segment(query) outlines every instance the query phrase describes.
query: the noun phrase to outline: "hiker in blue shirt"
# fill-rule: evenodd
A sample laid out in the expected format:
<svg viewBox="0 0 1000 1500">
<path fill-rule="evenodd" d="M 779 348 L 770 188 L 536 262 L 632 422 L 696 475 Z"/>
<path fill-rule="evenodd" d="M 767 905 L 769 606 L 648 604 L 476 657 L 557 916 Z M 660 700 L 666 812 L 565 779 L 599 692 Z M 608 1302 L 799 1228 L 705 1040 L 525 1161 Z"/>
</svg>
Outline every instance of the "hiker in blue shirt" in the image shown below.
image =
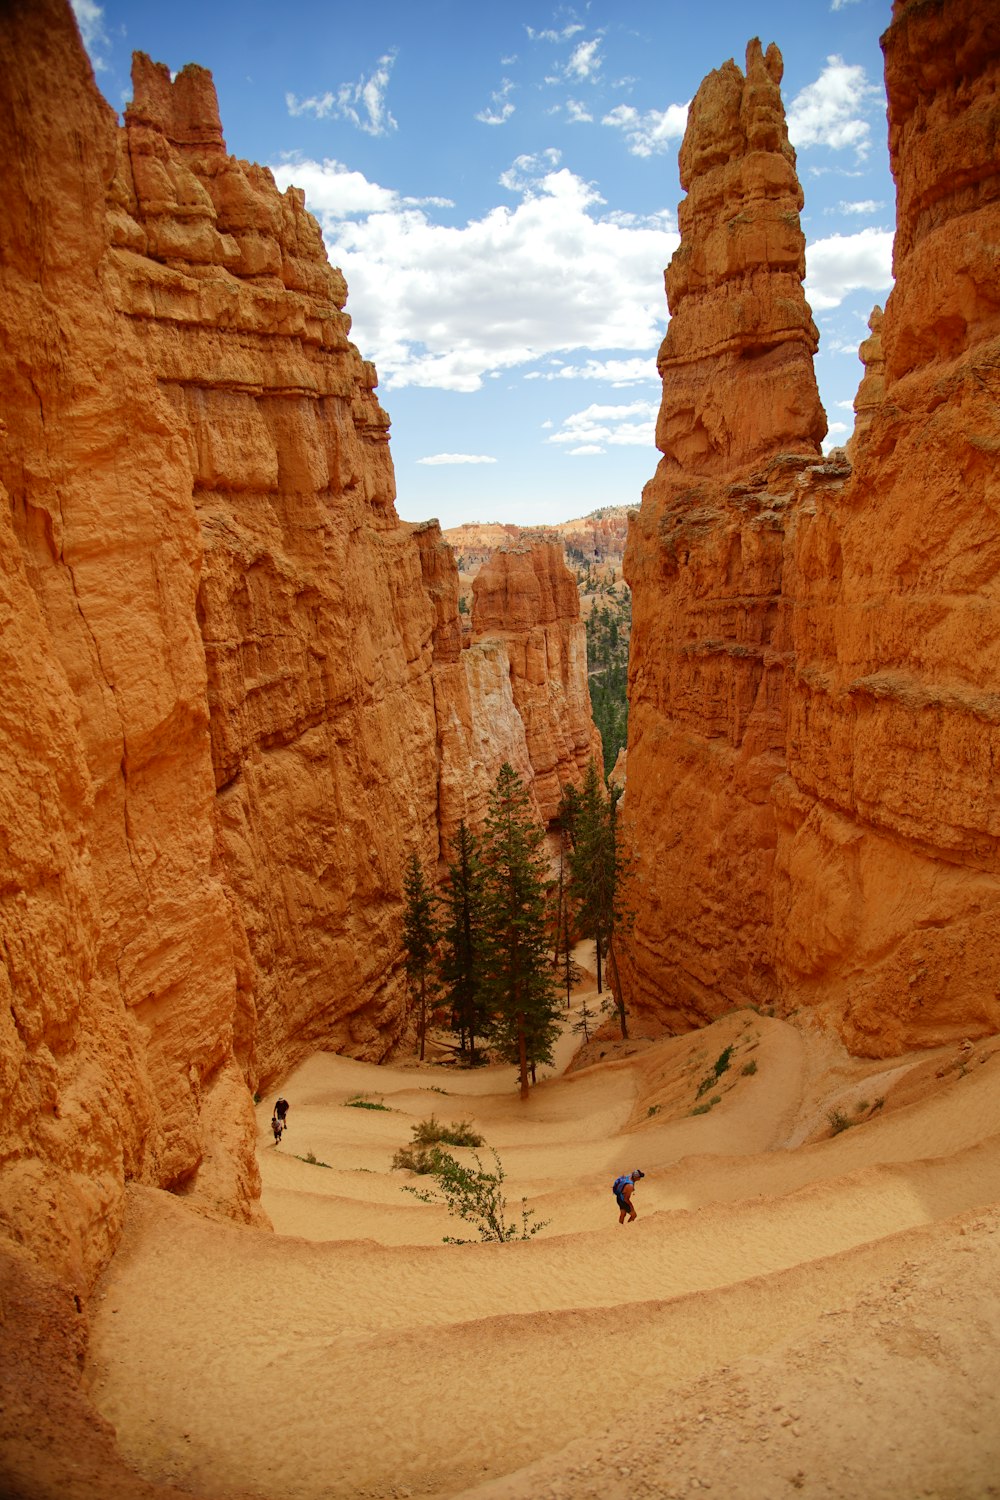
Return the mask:
<svg viewBox="0 0 1000 1500">
<path fill-rule="evenodd" d="M 620 1210 L 619 1224 L 624 1224 L 627 1216 L 630 1223 L 638 1217 L 632 1200 L 633 1189 L 636 1182 L 644 1177 L 644 1173 L 636 1168 L 632 1173 L 623 1175 L 617 1178 L 613 1184 L 613 1191 Z"/>
</svg>

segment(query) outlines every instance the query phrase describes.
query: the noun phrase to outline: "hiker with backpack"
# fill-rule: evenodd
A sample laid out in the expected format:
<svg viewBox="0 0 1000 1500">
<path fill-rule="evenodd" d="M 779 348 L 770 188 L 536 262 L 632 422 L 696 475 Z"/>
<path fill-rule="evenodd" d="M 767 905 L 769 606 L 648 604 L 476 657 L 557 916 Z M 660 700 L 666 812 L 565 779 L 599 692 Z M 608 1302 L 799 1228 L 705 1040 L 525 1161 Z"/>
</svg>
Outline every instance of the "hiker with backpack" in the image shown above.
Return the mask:
<svg viewBox="0 0 1000 1500">
<path fill-rule="evenodd" d="M 620 1209 L 619 1224 L 624 1224 L 628 1215 L 628 1222 L 635 1220 L 637 1216 L 632 1197 L 634 1186 L 637 1181 L 643 1178 L 645 1174 L 636 1168 L 633 1172 L 617 1177 L 613 1184 L 613 1193 Z"/>
<path fill-rule="evenodd" d="M 286 1118 L 289 1106 L 287 1101 L 282 1097 L 276 1101 L 273 1112 L 271 1124 L 276 1146 L 280 1141 L 283 1133 L 287 1126 Z"/>
</svg>

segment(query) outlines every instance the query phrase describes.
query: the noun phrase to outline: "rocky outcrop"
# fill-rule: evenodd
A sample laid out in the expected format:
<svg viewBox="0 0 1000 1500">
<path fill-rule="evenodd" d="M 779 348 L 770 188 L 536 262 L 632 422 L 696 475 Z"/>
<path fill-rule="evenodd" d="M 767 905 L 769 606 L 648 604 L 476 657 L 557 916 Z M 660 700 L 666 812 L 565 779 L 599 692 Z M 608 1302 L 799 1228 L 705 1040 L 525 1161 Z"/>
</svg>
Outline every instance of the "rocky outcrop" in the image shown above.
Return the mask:
<svg viewBox="0 0 1000 1500">
<path fill-rule="evenodd" d="M 508 655 L 513 702 L 523 723 L 535 797 L 543 820 L 555 819 L 565 785 L 579 783 L 591 759 L 602 765 L 601 740 L 592 718 L 588 683 L 586 637 L 575 579 L 566 564 L 562 544 L 541 536 L 498 550 L 475 578 L 473 587 L 472 636 L 480 648 L 500 642 Z"/>
<path fill-rule="evenodd" d="M 859 357 L 865 370 L 853 403 L 855 418 L 853 433 L 846 446 L 846 454 L 852 464 L 856 461 L 859 448 L 885 395 L 884 364 L 882 340 L 883 309 L 876 305 L 868 321 L 869 336 L 859 347 Z"/>
<path fill-rule="evenodd" d="M 716 413 L 727 406 L 732 356 L 721 339 L 699 394 L 691 394 L 683 366 L 666 364 L 660 441 L 666 452 L 631 533 L 625 567 L 634 592 L 626 817 L 635 831 L 634 927 L 623 965 L 632 999 L 685 1027 L 747 1002 L 787 1012 L 806 1003 L 829 1017 L 855 1052 L 882 1055 L 1000 1028 L 1000 956 L 989 934 L 1000 925 L 1000 805 L 990 779 L 999 753 L 1000 526 L 996 507 L 1000 281 L 986 246 L 997 241 L 1000 183 L 993 140 L 997 123 L 998 19 L 940 0 L 898 5 L 884 40 L 892 161 L 898 189 L 897 279 L 880 328 L 885 371 L 880 377 L 876 319 L 864 358 L 873 383 L 858 407 L 864 418 L 852 448 L 856 464 L 811 458 L 817 429 L 809 419 L 780 439 L 768 417 L 761 435 L 723 446 L 691 442 L 691 431 L 716 430 Z M 722 87 L 711 80 L 692 108 L 689 138 L 703 139 L 697 113 Z M 692 265 L 708 254 L 697 239 L 678 253 Z M 761 278 L 761 306 L 773 300 Z"/>
<path fill-rule="evenodd" d="M 655 439 L 669 468 L 706 476 L 722 475 L 783 450 L 818 453 L 826 427 L 811 361 L 819 339 L 802 291 L 806 243 L 798 220 L 803 201 L 779 92 L 784 62 L 773 43 L 764 54 L 756 39 L 747 47 L 745 75 L 732 60 L 706 78 L 693 99 L 679 157 L 681 184 L 687 194 L 677 211 L 681 242 L 665 274 L 670 321 L 657 363 L 665 384 Z"/>
<path fill-rule="evenodd" d="M 228 155 L 210 74 L 192 65 L 175 76 L 138 53 L 123 127 L 98 95 L 65 0 L 13 0 L 0 17 L 0 138 L 9 166 L 0 218 L 0 371 L 5 397 L 0 472 L 0 653 L 0 996 L 0 1225 L 63 1277 L 89 1285 L 119 1235 L 123 1184 L 131 1179 L 189 1194 L 205 1210 L 260 1221 L 251 1096 L 317 1046 L 378 1060 L 407 1034 L 408 1010 L 400 947 L 403 866 L 412 849 L 432 868 L 459 816 L 477 820 L 501 759 L 532 772 L 505 647 L 461 651 L 455 563 L 436 526 L 412 528 L 396 518 L 387 418 L 377 403 L 375 372 L 350 342 L 345 287 L 296 188 L 279 194 L 269 172 Z"/>
</svg>

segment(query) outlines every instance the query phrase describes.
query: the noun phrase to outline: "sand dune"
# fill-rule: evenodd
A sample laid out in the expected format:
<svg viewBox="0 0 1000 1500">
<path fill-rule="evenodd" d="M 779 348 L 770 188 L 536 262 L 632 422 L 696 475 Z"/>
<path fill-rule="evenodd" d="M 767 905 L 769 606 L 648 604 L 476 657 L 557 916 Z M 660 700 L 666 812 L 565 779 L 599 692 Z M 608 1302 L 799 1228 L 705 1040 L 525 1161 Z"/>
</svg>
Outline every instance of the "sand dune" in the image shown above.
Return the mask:
<svg viewBox="0 0 1000 1500">
<path fill-rule="evenodd" d="M 258 1107 L 259 1157 L 273 1235 L 207 1220 L 164 1193 L 133 1190 L 126 1238 L 97 1297 L 87 1381 L 94 1404 L 116 1427 L 123 1456 L 148 1480 L 174 1483 L 201 1495 L 325 1500 L 342 1496 L 684 1495 L 704 1486 L 726 1495 L 985 1496 L 998 1484 L 1000 1357 L 1000 1042 L 875 1063 L 849 1059 L 826 1034 L 741 1011 L 690 1037 L 604 1047 L 603 1062 L 565 1074 L 575 1043 L 567 1031 L 552 1072 L 522 1105 L 509 1067 L 463 1072 L 436 1063 L 377 1068 L 322 1054 L 284 1081 L 291 1126 L 279 1148 L 270 1141 L 270 1098 Z M 390 1169 L 393 1153 L 432 1112 L 440 1121 L 469 1121 L 501 1155 L 513 1210 L 523 1194 L 547 1227 L 529 1242 L 445 1245 L 442 1236 L 473 1231 L 403 1191 L 416 1178 Z M 620 1228 L 609 1182 L 635 1165 L 648 1174 L 635 1191 L 639 1220 Z M 856 1123 L 831 1138 L 826 1112 L 835 1107 Z M 349 1106 L 361 1094 L 385 1109 Z"/>
</svg>

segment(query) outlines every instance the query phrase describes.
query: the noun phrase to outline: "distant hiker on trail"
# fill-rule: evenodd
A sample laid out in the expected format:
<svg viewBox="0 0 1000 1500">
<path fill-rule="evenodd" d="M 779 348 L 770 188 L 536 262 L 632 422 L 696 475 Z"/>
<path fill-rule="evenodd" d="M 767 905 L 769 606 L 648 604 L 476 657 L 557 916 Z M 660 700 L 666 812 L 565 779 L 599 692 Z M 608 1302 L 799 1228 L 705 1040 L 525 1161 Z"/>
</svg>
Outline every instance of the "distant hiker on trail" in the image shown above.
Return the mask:
<svg viewBox="0 0 1000 1500">
<path fill-rule="evenodd" d="M 624 1224 L 627 1215 L 629 1223 L 637 1218 L 635 1207 L 631 1201 L 635 1183 L 646 1175 L 640 1170 L 636 1168 L 633 1172 L 618 1177 L 613 1184 L 613 1191 L 620 1210 L 619 1223 Z"/>
<path fill-rule="evenodd" d="M 282 1135 L 287 1126 L 287 1114 L 290 1104 L 281 1096 L 275 1103 L 272 1118 L 271 1125 L 276 1145 L 280 1142 Z"/>
</svg>

